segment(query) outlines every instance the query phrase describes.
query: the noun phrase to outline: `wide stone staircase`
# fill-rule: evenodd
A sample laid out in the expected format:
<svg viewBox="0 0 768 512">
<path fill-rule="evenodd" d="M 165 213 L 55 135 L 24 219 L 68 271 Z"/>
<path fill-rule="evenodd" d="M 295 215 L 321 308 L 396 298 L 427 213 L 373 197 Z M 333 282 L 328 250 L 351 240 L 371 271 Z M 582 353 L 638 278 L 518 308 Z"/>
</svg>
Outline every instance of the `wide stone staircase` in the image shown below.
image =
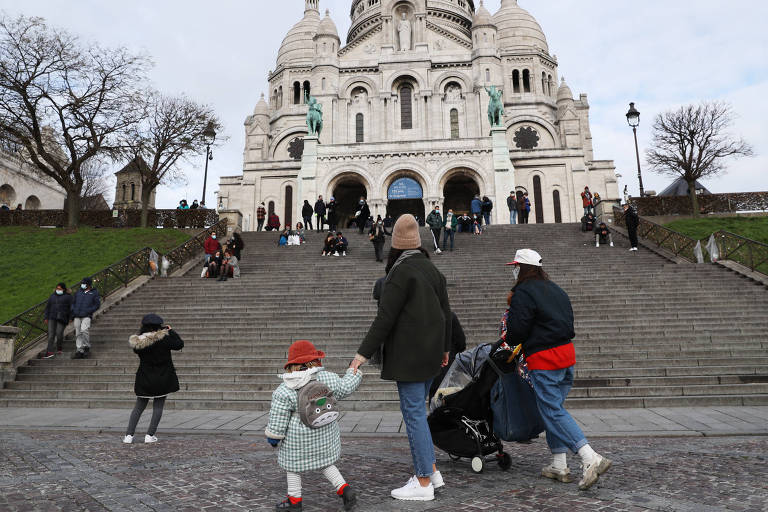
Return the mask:
<svg viewBox="0 0 768 512">
<path fill-rule="evenodd" d="M 647 250 L 629 252 L 621 237 L 616 236 L 616 247 L 594 247 L 594 240 L 573 224 L 490 226 L 484 235 L 456 234 L 456 250 L 431 257 L 448 279 L 451 305 L 463 324 L 470 345 L 496 341 L 512 272 L 505 265 L 519 248 L 532 247 L 543 255 L 546 271 L 571 295 L 576 319 L 577 381 L 568 401 L 570 407 L 634 407 L 768 404 L 768 289 L 716 265 L 675 264 Z M 308 338 L 328 354 L 326 367 L 343 373 L 376 313 L 371 293 L 373 282 L 384 274 L 384 264 L 375 262 L 368 237 L 347 231 L 351 247 L 347 257 L 321 257 L 322 234 L 309 233 L 302 247 L 277 247 L 274 233 L 246 233 L 241 279 L 224 282 L 199 279 L 200 267 L 193 268 L 186 276 L 151 281 L 100 317 L 92 328 L 92 359 L 36 359 L 19 369 L 17 380 L 0 391 L 0 406 L 128 408 L 133 401 L 133 380 L 138 361 L 126 341 L 138 329 L 141 316 L 150 312 L 158 313 L 185 339 L 185 350 L 173 355 L 182 389 L 167 404 L 174 408 L 258 410 L 267 407 L 291 341 Z M 359 391 L 344 403 L 346 408 L 360 410 L 392 410 L 398 408 L 394 384 L 379 379 L 377 367 L 365 366 L 366 376 Z M 431 235 L 425 230 L 421 234 L 427 248 Z"/>
</svg>

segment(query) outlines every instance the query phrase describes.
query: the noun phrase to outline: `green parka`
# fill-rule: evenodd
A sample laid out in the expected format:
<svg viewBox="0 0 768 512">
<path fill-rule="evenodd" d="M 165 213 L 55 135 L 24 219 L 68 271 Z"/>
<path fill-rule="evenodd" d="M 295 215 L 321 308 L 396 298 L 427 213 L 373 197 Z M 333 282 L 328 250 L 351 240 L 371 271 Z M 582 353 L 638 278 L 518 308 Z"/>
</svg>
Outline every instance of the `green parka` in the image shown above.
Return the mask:
<svg viewBox="0 0 768 512">
<path fill-rule="evenodd" d="M 422 382 L 435 377 L 440 371 L 443 354 L 450 351 L 451 329 L 452 320 L 445 278 L 423 253 L 409 256 L 393 269 L 383 289 L 376 317 L 358 351 L 359 354 L 369 359 L 383 344 L 381 379 L 409 382 Z"/>
</svg>

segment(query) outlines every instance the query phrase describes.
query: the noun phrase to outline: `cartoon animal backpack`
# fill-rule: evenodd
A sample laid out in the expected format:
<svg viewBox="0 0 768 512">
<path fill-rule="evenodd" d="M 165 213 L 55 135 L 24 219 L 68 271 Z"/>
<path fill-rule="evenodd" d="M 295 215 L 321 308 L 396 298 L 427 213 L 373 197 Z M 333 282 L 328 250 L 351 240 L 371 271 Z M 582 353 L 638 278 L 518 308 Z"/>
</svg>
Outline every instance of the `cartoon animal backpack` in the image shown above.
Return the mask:
<svg viewBox="0 0 768 512">
<path fill-rule="evenodd" d="M 297 398 L 299 417 L 303 424 L 312 429 L 317 429 L 327 425 L 337 420 L 340 415 L 335 397 L 333 396 L 333 392 L 323 383 L 313 379 L 299 390 Z"/>
</svg>

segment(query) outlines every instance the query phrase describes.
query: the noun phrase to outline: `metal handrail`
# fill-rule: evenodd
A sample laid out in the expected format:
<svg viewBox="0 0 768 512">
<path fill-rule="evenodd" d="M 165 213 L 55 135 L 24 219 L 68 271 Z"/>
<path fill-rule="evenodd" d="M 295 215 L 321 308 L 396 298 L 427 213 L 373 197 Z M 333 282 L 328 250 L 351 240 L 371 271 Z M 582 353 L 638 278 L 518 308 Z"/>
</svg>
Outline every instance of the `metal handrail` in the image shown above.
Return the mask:
<svg viewBox="0 0 768 512">
<path fill-rule="evenodd" d="M 106 298 L 118 290 L 128 287 L 138 277 L 149 274 L 150 247 L 145 247 L 127 256 L 118 262 L 103 269 L 90 276 L 93 281 L 93 288 L 98 290 L 102 298 Z M 2 324 L 19 328 L 20 330 L 14 342 L 15 352 L 18 355 L 41 339 L 47 332 L 43 316 L 48 301 L 46 299 Z M 204 240 L 213 232 L 222 232 L 226 233 L 227 219 L 222 219 L 164 255 L 170 262 L 169 272 L 175 271 L 191 260 L 198 257 L 203 247 Z"/>
</svg>

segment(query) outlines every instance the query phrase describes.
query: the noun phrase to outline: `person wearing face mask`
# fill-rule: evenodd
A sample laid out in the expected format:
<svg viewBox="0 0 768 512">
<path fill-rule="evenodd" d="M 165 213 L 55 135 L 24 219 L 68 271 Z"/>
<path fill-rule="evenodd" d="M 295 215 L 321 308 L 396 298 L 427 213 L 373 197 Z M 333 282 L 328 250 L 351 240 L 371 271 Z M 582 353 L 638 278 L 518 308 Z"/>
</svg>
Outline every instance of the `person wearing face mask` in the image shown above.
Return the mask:
<svg viewBox="0 0 768 512">
<path fill-rule="evenodd" d="M 71 318 L 71 310 L 73 298 L 67 291 L 66 284 L 62 282 L 57 284 L 54 292 L 49 298 L 44 313 L 44 320 L 48 328 L 48 341 L 47 350 L 44 357 L 46 359 L 54 357 L 54 350 L 58 351 L 58 355 L 62 354 L 63 335 L 65 327 L 69 322 Z"/>
<path fill-rule="evenodd" d="M 205 261 L 206 266 L 210 261 L 212 257 L 217 251 L 221 251 L 222 249 L 220 242 L 217 239 L 217 234 L 214 232 L 204 241 Z"/>
<path fill-rule="evenodd" d="M 436 254 L 440 254 L 441 252 L 439 245 L 440 237 L 443 224 L 443 219 L 440 213 L 440 208 L 438 205 L 434 205 L 433 209 L 427 217 L 426 222 L 432 232 L 434 249 Z"/>
<path fill-rule="evenodd" d="M 579 455 L 582 462 L 583 472 L 578 489 L 586 490 L 596 483 L 601 475 L 611 467 L 612 462 L 594 451 L 578 425 L 563 406 L 574 381 L 575 349 L 572 341 L 575 335 L 574 316 L 570 300 L 566 292 L 550 280 L 543 268 L 541 255 L 532 249 L 520 249 L 515 255 L 514 261 L 507 264 L 514 266 L 513 276 L 517 282 L 508 298 L 509 308 L 503 321 L 502 338 L 511 348 L 521 344 L 536 399 L 536 404 L 545 426 L 547 443 L 553 455 L 553 463 L 542 469 L 542 476 L 562 482 L 573 481 L 567 463 L 568 450 Z"/>
<path fill-rule="evenodd" d="M 75 332 L 76 336 L 76 350 L 71 358 L 75 359 L 81 359 L 89 357 L 91 348 L 89 332 L 93 315 L 99 308 L 101 304 L 100 297 L 98 291 L 92 288 L 92 280 L 89 276 L 81 280 L 80 289 L 75 295 L 71 307 L 71 315 L 74 319 Z"/>
<path fill-rule="evenodd" d="M 450 250 L 453 251 L 454 249 L 454 239 L 455 233 L 457 229 L 458 223 L 458 219 L 454 213 L 452 209 L 448 209 L 443 220 L 444 231 L 443 240 L 443 251 L 447 250 L 446 249 L 447 241 L 450 236 Z"/>
<path fill-rule="evenodd" d="M 376 221 L 371 228 L 369 232 L 369 237 L 374 247 L 376 262 L 383 262 L 383 248 L 385 241 L 385 237 L 386 233 L 381 216 L 379 215 Z"/>
<path fill-rule="evenodd" d="M 356 217 L 356 224 L 359 230 L 359 234 L 363 234 L 365 227 L 366 223 L 370 216 L 370 210 L 364 197 L 361 197 L 358 206 L 358 211 Z"/>
</svg>

